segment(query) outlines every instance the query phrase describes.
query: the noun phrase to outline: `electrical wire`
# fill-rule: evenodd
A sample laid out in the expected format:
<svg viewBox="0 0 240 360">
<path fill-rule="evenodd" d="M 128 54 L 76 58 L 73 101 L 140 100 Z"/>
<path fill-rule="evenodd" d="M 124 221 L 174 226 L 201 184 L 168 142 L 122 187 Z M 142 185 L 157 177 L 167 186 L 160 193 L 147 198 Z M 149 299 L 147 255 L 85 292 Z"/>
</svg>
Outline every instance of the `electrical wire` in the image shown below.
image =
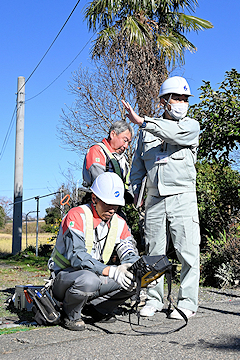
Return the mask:
<svg viewBox="0 0 240 360">
<path fill-rule="evenodd" d="M 17 95 L 29 80 L 37 69 L 51 48 L 57 39 L 69 20 L 78 5 L 81 0 L 78 0 L 76 4 L 65 22 L 55 38 L 37 65 L 27 79 L 20 89 L 18 90 Z M 0 154 L 0 162 L 2 158 L 4 153 L 10 136 L 14 122 L 13 120 L 14 118 L 15 113 L 17 109 L 17 105 L 16 105 L 6 134 L 2 147 Z M 76 57 L 62 73 L 48 86 L 45 89 L 35 96 L 33 98 L 39 95 L 54 83 L 62 74 L 72 63 L 79 55 L 80 55 L 81 51 Z"/>
<path fill-rule="evenodd" d="M 5 151 L 6 147 L 7 144 L 11 133 L 14 122 L 13 120 L 17 109 L 17 104 L 14 109 L 12 117 L 6 134 L 2 147 L 0 154 L 0 160 L 1 160 Z"/>
<path fill-rule="evenodd" d="M 27 102 L 35 98 L 41 94 L 46 90 L 61 76 L 72 64 L 78 57 L 82 52 L 85 48 L 95 35 L 97 31 L 98 30 L 96 30 L 91 37 L 83 47 L 80 51 L 75 57 L 69 64 L 55 79 L 46 87 L 40 92 L 32 97 L 24 101 Z"/>
<path fill-rule="evenodd" d="M 76 8 L 81 0 L 78 0 L 76 4 L 70 14 L 62 27 L 53 41 L 41 59 L 37 65 L 29 76 L 25 82 L 19 90 L 20 91 L 23 87 L 29 80 L 37 69 L 49 51 L 59 36 L 63 29 L 66 25 Z"/>
<path fill-rule="evenodd" d="M 25 103 L 35 98 L 41 94 L 45 91 L 62 75 L 72 64 L 75 61 L 95 35 L 97 31 L 97 29 L 86 43 L 80 51 L 75 57 L 61 73 L 46 87 L 40 92 L 32 97 L 26 100 L 25 99 Z M 16 106 L 14 110 L 10 124 L 3 144 L 2 149 L 0 153 L 0 162 L 1 160 L 3 155 L 9 138 L 12 130 L 13 124 L 13 118 L 15 114 L 17 105 Z"/>
</svg>

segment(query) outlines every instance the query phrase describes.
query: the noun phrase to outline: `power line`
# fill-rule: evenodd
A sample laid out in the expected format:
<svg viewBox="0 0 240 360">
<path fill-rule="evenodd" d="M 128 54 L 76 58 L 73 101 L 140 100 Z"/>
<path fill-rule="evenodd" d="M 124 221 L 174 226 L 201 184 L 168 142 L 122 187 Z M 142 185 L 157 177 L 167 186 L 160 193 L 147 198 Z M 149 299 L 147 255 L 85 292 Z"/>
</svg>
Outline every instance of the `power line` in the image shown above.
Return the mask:
<svg viewBox="0 0 240 360">
<path fill-rule="evenodd" d="M 72 64 L 75 61 L 95 35 L 97 31 L 97 29 L 93 34 L 80 51 L 75 57 L 63 71 L 46 87 L 40 92 L 32 97 L 26 100 L 25 99 L 25 103 L 35 98 L 41 94 L 45 91 L 62 75 Z M 13 113 L 12 118 L 10 122 L 9 128 L 6 135 L 0 154 L 0 160 L 1 160 L 7 144 L 8 140 L 10 136 L 11 130 L 12 132 L 14 113 L 15 115 L 17 104 L 16 106 Z"/>
<path fill-rule="evenodd" d="M 12 117 L 6 134 L 2 147 L 0 154 L 0 160 L 1 160 L 5 151 L 6 147 L 7 144 L 11 133 L 14 122 L 14 120 L 13 122 L 14 116 L 17 108 L 17 104 L 14 109 Z"/>
<path fill-rule="evenodd" d="M 62 27 L 53 41 L 41 59 L 37 65 L 29 76 L 25 82 L 22 87 L 27 83 L 39 66 L 51 48 L 59 36 L 63 29 L 66 25 L 76 8 L 81 0 L 78 0 L 76 4 L 70 14 Z M 22 88 L 20 88 L 19 90 L 20 92 Z"/>
<path fill-rule="evenodd" d="M 46 90 L 61 76 L 72 64 L 78 57 L 82 52 L 88 44 L 92 39 L 96 33 L 98 31 L 96 30 L 91 37 L 83 47 L 80 51 L 75 57 L 69 64 L 55 79 L 46 87 L 40 92 L 32 97 L 24 101 L 26 102 L 31 100 L 35 98 L 41 94 Z"/>
<path fill-rule="evenodd" d="M 55 38 L 37 65 L 27 79 L 18 92 L 22 91 L 21 90 L 24 86 L 29 80 L 37 69 L 49 51 L 57 39 L 69 20 L 79 3 L 81 1 L 79 0 L 78 0 L 76 4 L 65 22 Z M 16 111 L 17 105 L 16 105 L 6 134 L 2 147 L 0 154 L 0 162 L 2 158 L 6 148 L 12 129 L 13 125 L 13 121 L 14 115 Z M 54 83 L 57 79 L 57 78 L 61 76 L 61 75 L 71 64 L 51 83 L 51 84 L 41 92 L 41 93 Z M 40 93 L 35 96 L 33 97 L 35 97 L 40 94 Z M 82 52 L 80 52 L 77 56 L 81 53 Z M 75 60 L 74 58 L 73 62 Z"/>
</svg>

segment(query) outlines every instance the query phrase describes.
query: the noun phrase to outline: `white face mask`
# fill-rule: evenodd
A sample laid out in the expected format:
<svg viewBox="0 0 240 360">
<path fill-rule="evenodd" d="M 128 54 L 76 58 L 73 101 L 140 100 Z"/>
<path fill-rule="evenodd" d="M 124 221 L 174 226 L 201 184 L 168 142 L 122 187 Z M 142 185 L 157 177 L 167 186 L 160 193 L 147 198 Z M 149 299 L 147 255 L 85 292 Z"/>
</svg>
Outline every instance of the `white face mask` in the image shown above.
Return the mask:
<svg viewBox="0 0 240 360">
<path fill-rule="evenodd" d="M 166 110 L 171 117 L 175 120 L 179 120 L 185 117 L 187 113 L 188 109 L 188 103 L 177 103 L 175 104 L 168 104 L 171 106 L 171 110 L 167 109 L 167 107 L 166 106 Z"/>
</svg>

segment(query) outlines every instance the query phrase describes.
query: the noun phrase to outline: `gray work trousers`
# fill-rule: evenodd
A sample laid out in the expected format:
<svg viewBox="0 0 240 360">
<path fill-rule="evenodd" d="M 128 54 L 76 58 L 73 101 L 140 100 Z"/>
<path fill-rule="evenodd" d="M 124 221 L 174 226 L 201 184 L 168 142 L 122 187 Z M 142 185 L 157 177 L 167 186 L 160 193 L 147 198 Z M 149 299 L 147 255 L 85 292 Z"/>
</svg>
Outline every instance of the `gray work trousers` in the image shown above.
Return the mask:
<svg viewBox="0 0 240 360">
<path fill-rule="evenodd" d="M 87 303 L 94 305 L 95 309 L 103 315 L 112 313 L 113 310 L 133 295 L 134 291 L 130 292 L 123 290 L 114 280 L 104 276 L 99 276 L 92 272 L 87 270 L 76 270 L 72 268 L 68 268 L 59 272 L 56 277 L 53 284 L 53 296 L 59 301 L 63 303 L 63 311 L 70 320 L 76 320 L 81 318 L 81 311 L 84 305 Z"/>
<path fill-rule="evenodd" d="M 150 255 L 157 255 L 166 254 L 167 242 L 170 234 L 177 256 L 182 265 L 180 277 L 180 287 L 178 295 L 178 306 L 196 312 L 198 307 L 198 300 L 199 278 L 200 274 L 199 265 L 199 254 L 200 234 L 198 212 L 196 193 L 192 192 L 185 193 L 163 197 L 159 196 L 148 195 L 146 203 L 145 226 L 145 237 L 147 253 Z M 164 277 L 162 277 L 156 286 L 148 289 L 147 294 L 147 305 L 151 305 L 160 311 L 163 309 L 164 283 Z"/>
</svg>

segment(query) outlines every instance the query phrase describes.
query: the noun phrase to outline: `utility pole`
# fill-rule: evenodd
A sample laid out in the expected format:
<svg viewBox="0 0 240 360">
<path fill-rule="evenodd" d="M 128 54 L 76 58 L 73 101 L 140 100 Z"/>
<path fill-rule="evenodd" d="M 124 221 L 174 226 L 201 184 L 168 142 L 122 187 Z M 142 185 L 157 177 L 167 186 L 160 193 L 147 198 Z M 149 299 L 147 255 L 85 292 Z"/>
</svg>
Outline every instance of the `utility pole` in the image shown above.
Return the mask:
<svg viewBox="0 0 240 360">
<path fill-rule="evenodd" d="M 38 257 L 38 232 L 39 216 L 39 196 L 38 196 L 35 198 L 37 202 L 37 215 L 36 230 L 36 257 Z"/>
<path fill-rule="evenodd" d="M 13 223 L 13 233 L 12 252 L 14 255 L 20 251 L 21 251 L 22 235 L 22 208 L 23 186 L 23 161 L 24 139 L 24 124 L 25 90 L 25 78 L 21 76 L 18 79 L 17 104 L 16 132 L 15 153 L 15 163 L 14 186 L 14 200 Z"/>
</svg>

